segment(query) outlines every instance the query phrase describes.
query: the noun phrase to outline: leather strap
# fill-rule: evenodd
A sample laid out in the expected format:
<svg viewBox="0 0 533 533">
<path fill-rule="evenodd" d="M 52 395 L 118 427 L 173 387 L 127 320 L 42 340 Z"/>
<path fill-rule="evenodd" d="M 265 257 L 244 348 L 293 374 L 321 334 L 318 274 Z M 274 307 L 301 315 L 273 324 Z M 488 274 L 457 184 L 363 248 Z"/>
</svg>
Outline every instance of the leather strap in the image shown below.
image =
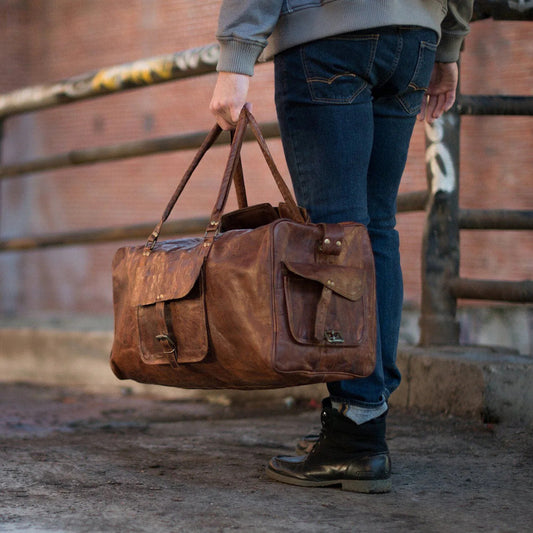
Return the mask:
<svg viewBox="0 0 533 533">
<path fill-rule="evenodd" d="M 342 225 L 333 223 L 329 224 L 324 223 L 320 225 L 322 232 L 322 237 L 318 244 L 318 252 L 317 261 L 322 263 L 337 264 L 343 246 L 344 230 Z M 337 332 L 326 332 L 326 321 L 332 297 L 332 289 L 324 285 L 317 307 L 315 322 L 315 340 L 320 341 L 326 340 L 329 342 L 336 342 L 327 338 L 327 335 L 333 335 Z M 333 280 L 328 280 L 327 284 L 334 284 Z"/>
<path fill-rule="evenodd" d="M 222 130 L 217 123 L 212 129 L 206 137 L 178 185 L 175 191 L 167 205 L 160 220 L 149 237 L 145 246 L 144 254 L 149 255 L 150 251 L 154 246 L 160 233 L 162 226 L 167 219 L 179 197 L 183 191 L 191 176 L 205 154 L 219 136 Z"/>
<path fill-rule="evenodd" d="M 320 299 L 317 306 L 315 324 L 315 339 L 318 341 L 324 341 L 326 321 L 328 309 L 331 301 L 332 294 L 332 290 L 326 287 L 323 287 Z"/>
<path fill-rule="evenodd" d="M 157 302 L 155 305 L 157 325 L 156 331 L 160 332 L 155 336 L 161 345 L 163 353 L 172 367 L 177 368 L 178 366 L 178 357 L 176 344 L 170 336 L 166 322 L 165 309 L 165 302 Z"/>
<path fill-rule="evenodd" d="M 290 190 L 283 179 L 279 171 L 269 150 L 265 140 L 261 132 L 258 124 L 246 105 L 243 110 L 247 117 L 251 129 L 254 134 L 276 183 L 281 194 L 292 216 L 293 220 L 302 223 L 306 222 L 303 215 L 294 198 Z"/>
<path fill-rule="evenodd" d="M 339 256 L 343 248 L 344 229 L 342 225 L 338 224 L 328 224 L 324 223 L 319 225 L 322 229 L 323 235 L 318 247 L 320 253 L 330 256 Z"/>
</svg>

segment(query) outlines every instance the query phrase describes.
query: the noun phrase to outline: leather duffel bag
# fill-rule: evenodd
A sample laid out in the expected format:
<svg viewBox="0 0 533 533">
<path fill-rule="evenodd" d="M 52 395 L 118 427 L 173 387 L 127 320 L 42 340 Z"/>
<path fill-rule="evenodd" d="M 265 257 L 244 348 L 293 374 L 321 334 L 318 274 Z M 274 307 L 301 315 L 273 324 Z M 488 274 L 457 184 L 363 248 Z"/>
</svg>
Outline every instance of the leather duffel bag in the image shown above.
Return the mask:
<svg viewBox="0 0 533 533">
<path fill-rule="evenodd" d="M 115 331 L 111 355 L 111 367 L 117 377 L 147 383 L 187 388 L 266 389 L 364 377 L 373 371 L 375 364 L 376 326 L 376 305 L 373 255 L 366 228 L 359 223 L 311 224 L 297 204 L 275 165 L 257 124 L 248 108 L 244 107 L 237 126 L 217 199 L 204 236 L 158 242 L 159 232 L 199 161 L 221 132 L 217 125 L 212 129 L 183 177 L 158 224 L 145 245 L 119 248 L 113 260 L 113 284 Z M 285 201 L 277 207 L 264 204 L 247 207 L 242 177 L 240 150 L 248 124 L 256 138 Z M 236 185 L 240 210 L 222 215 L 232 181 Z"/>
</svg>

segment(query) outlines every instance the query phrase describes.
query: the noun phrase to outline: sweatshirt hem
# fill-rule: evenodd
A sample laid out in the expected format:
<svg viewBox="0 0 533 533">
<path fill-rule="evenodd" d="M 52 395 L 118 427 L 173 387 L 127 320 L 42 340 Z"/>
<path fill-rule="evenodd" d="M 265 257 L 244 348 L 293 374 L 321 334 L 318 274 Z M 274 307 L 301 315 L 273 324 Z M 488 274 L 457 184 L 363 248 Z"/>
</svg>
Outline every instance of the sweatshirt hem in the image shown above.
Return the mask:
<svg viewBox="0 0 533 533">
<path fill-rule="evenodd" d="M 434 8 L 428 9 L 428 0 L 408 0 L 409 9 L 406 9 L 406 2 L 396 3 L 392 2 L 385 7 L 379 2 L 368 2 L 368 0 L 336 0 L 319 8 L 294 11 L 281 16 L 270 38 L 269 43 L 261 57 L 261 60 L 268 60 L 278 53 L 297 45 L 302 44 L 307 41 L 301 36 L 309 36 L 307 42 L 348 32 L 390 26 L 402 25 L 417 26 L 432 29 L 440 36 L 441 32 L 441 22 L 443 17 L 442 8 L 440 2 L 434 2 Z M 327 20 L 335 22 L 330 24 Z"/>
</svg>

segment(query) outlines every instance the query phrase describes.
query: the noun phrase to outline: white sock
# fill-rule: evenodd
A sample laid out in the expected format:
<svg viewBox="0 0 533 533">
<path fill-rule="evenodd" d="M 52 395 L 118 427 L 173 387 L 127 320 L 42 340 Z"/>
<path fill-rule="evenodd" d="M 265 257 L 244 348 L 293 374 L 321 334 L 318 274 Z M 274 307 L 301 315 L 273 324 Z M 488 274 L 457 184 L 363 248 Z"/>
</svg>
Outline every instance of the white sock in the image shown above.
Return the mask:
<svg viewBox="0 0 533 533">
<path fill-rule="evenodd" d="M 378 417 L 387 411 L 388 407 L 386 402 L 379 406 L 370 408 L 352 405 L 346 402 L 342 402 L 332 401 L 332 407 L 357 424 L 360 425 L 373 419 Z"/>
</svg>

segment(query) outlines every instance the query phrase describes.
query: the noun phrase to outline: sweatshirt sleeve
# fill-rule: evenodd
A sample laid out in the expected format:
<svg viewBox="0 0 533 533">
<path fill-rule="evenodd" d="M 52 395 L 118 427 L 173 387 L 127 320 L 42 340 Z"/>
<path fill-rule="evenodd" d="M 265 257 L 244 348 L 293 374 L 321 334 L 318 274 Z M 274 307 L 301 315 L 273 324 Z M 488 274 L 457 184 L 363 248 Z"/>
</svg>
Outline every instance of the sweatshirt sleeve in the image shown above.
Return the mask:
<svg viewBox="0 0 533 533">
<path fill-rule="evenodd" d="M 472 16 L 473 4 L 473 0 L 449 0 L 447 13 L 441 25 L 442 34 L 437 51 L 436 62 L 456 62 L 459 58 L 461 46 L 465 37 L 469 32 L 469 22 Z"/>
<path fill-rule="evenodd" d="M 279 17 L 283 0 L 223 0 L 220 13 L 218 28 L 216 36 L 220 45 L 220 55 L 217 70 L 252 75 L 254 71 L 254 66 L 262 50 L 266 47 L 267 41 Z"/>
</svg>

